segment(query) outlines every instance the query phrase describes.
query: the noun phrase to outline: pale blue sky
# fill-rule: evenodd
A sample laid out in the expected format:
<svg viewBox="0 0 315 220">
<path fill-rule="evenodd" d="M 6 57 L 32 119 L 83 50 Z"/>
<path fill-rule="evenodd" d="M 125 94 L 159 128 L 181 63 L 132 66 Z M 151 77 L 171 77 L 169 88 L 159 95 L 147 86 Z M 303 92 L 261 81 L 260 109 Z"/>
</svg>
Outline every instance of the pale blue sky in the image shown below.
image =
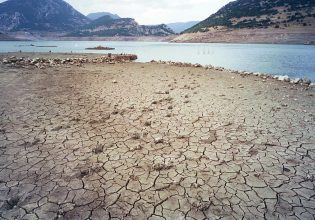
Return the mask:
<svg viewBox="0 0 315 220">
<path fill-rule="evenodd" d="M 85 15 L 91 12 L 106 11 L 120 15 L 122 17 L 131 17 L 136 19 L 140 24 L 150 24 L 167 23 L 183 21 L 199 20 L 203 20 L 232 0 L 160 0 L 65 0 L 69 3 L 76 9 Z M 20 0 L 24 2 L 28 0 Z M 5 0 L 0 0 L 1 3 Z"/>
</svg>

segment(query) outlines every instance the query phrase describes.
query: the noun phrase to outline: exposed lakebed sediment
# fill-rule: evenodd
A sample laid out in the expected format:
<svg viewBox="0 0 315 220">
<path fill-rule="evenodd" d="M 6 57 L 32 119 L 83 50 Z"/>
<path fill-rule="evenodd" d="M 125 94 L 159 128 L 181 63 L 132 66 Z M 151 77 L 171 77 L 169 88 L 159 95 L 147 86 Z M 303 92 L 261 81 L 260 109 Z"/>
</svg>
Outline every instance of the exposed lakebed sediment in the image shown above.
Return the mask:
<svg viewBox="0 0 315 220">
<path fill-rule="evenodd" d="M 315 177 L 315 89 L 307 83 L 282 82 L 267 76 L 256 76 L 245 73 L 238 74 L 217 68 L 207 68 L 178 63 L 88 62 L 77 65 L 67 61 L 63 64 L 39 67 L 34 65 L 0 64 L 0 112 L 1 116 L 0 139 L 0 217 L 6 219 L 55 219 L 105 219 L 110 218 L 123 219 L 217 219 L 221 218 L 238 219 L 276 219 L 280 218 L 313 219 L 315 199 L 314 183 Z M 21 54 L 31 59 L 97 59 L 97 55 Z M 19 54 L 10 54 L 17 59 Z"/>
</svg>

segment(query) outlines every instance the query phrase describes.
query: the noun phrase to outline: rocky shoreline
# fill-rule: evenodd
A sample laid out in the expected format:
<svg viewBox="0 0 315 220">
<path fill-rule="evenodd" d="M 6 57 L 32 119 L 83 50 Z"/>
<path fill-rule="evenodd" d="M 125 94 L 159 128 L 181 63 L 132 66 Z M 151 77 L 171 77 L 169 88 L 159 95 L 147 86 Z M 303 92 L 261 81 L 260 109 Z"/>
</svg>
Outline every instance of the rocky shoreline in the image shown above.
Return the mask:
<svg viewBox="0 0 315 220">
<path fill-rule="evenodd" d="M 18 66 L 22 67 L 33 66 L 41 69 L 49 67 L 53 67 L 63 65 L 72 65 L 81 66 L 82 64 L 91 63 L 110 63 L 108 64 L 125 63 L 134 61 L 137 59 L 137 55 L 123 54 L 108 54 L 102 56 L 90 58 L 74 57 L 69 57 L 61 59 L 59 58 L 52 58 L 38 57 L 34 58 L 26 57 L 22 56 L 22 57 L 13 56 L 3 57 L 0 61 L 0 63 L 11 66 Z"/>
<path fill-rule="evenodd" d="M 165 61 L 158 61 L 152 60 L 151 63 L 155 63 L 164 64 L 181 67 L 192 67 L 201 68 L 218 71 L 223 72 L 227 72 L 242 75 L 240 76 L 245 76 L 252 75 L 257 76 L 263 79 L 274 79 L 285 82 L 289 82 L 293 84 L 299 84 L 305 86 L 315 86 L 315 85 L 312 81 L 308 79 L 298 78 L 290 78 L 289 76 L 285 75 L 273 75 L 266 73 L 244 71 L 242 71 L 227 69 L 223 67 L 217 67 L 210 65 L 206 65 L 204 66 L 200 64 L 195 64 L 179 62 Z"/>
<path fill-rule="evenodd" d="M 126 63 L 138 60 L 137 59 L 137 55 L 127 54 L 109 54 L 101 56 L 98 56 L 91 58 L 74 57 L 68 57 L 61 59 L 56 57 L 52 58 L 35 58 L 15 56 L 5 56 L 3 53 L 2 57 L 2 61 L 0 58 L 0 63 L 12 66 L 33 66 L 41 69 L 49 67 L 64 65 L 73 65 L 80 66 L 85 63 L 107 63 L 111 64 L 120 63 Z M 242 76 L 253 75 L 262 78 L 263 80 L 267 79 L 274 79 L 285 82 L 288 82 L 292 84 L 298 84 L 303 86 L 307 86 L 314 87 L 315 85 L 311 80 L 302 78 L 291 78 L 286 75 L 274 75 L 266 73 L 243 71 L 233 70 L 222 67 L 217 67 L 210 65 L 206 65 L 187 63 L 182 62 L 164 61 L 160 61 L 153 60 L 149 63 L 154 63 L 170 65 L 180 67 L 190 67 L 201 68 L 223 72 L 227 72 L 241 75 Z"/>
</svg>

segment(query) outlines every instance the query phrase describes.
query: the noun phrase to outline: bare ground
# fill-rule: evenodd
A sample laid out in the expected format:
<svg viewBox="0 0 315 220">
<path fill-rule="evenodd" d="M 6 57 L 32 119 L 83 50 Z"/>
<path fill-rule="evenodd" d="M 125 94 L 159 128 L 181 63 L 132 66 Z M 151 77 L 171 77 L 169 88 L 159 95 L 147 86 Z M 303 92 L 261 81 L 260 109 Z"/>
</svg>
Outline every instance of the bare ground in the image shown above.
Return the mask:
<svg viewBox="0 0 315 220">
<path fill-rule="evenodd" d="M 298 27 L 282 29 L 283 28 L 277 29 L 273 28 L 263 29 L 239 29 L 231 30 L 227 29 L 217 30 L 213 30 L 206 32 L 201 33 L 183 34 L 173 39 L 172 42 L 176 42 L 203 43 L 262 43 L 285 44 L 315 44 L 315 28 L 311 26 L 312 27 Z"/>
<path fill-rule="evenodd" d="M 200 68 L 180 67 L 158 64 L 129 63 L 125 64 L 86 64 L 82 67 L 62 66 L 47 69 L 0 67 L 0 219 L 314 219 L 315 215 L 315 97 L 315 89 L 268 79 L 264 80 L 253 76 L 243 77 L 239 75 Z"/>
</svg>

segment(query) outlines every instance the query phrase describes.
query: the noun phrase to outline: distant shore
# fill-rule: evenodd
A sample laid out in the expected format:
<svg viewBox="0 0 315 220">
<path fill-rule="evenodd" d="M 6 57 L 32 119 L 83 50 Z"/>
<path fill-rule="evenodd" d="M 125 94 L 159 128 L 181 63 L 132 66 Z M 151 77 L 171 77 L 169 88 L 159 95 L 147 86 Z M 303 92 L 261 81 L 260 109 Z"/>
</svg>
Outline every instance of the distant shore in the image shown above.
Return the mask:
<svg viewBox="0 0 315 220">
<path fill-rule="evenodd" d="M 286 29 L 281 28 L 243 29 L 220 29 L 216 30 L 214 29 L 207 32 L 192 33 L 186 34 L 166 36 L 126 36 L 104 37 L 64 37 L 65 33 L 35 32 L 14 32 L 3 35 L 2 40 L 24 40 L 33 41 L 40 40 L 75 41 L 118 41 L 161 42 L 184 43 L 236 43 L 249 44 L 253 43 L 258 44 L 298 44 L 315 45 L 315 32 L 313 27 L 294 27 Z M 1 40 L 1 34 L 0 36 L 0 42 Z"/>
</svg>

